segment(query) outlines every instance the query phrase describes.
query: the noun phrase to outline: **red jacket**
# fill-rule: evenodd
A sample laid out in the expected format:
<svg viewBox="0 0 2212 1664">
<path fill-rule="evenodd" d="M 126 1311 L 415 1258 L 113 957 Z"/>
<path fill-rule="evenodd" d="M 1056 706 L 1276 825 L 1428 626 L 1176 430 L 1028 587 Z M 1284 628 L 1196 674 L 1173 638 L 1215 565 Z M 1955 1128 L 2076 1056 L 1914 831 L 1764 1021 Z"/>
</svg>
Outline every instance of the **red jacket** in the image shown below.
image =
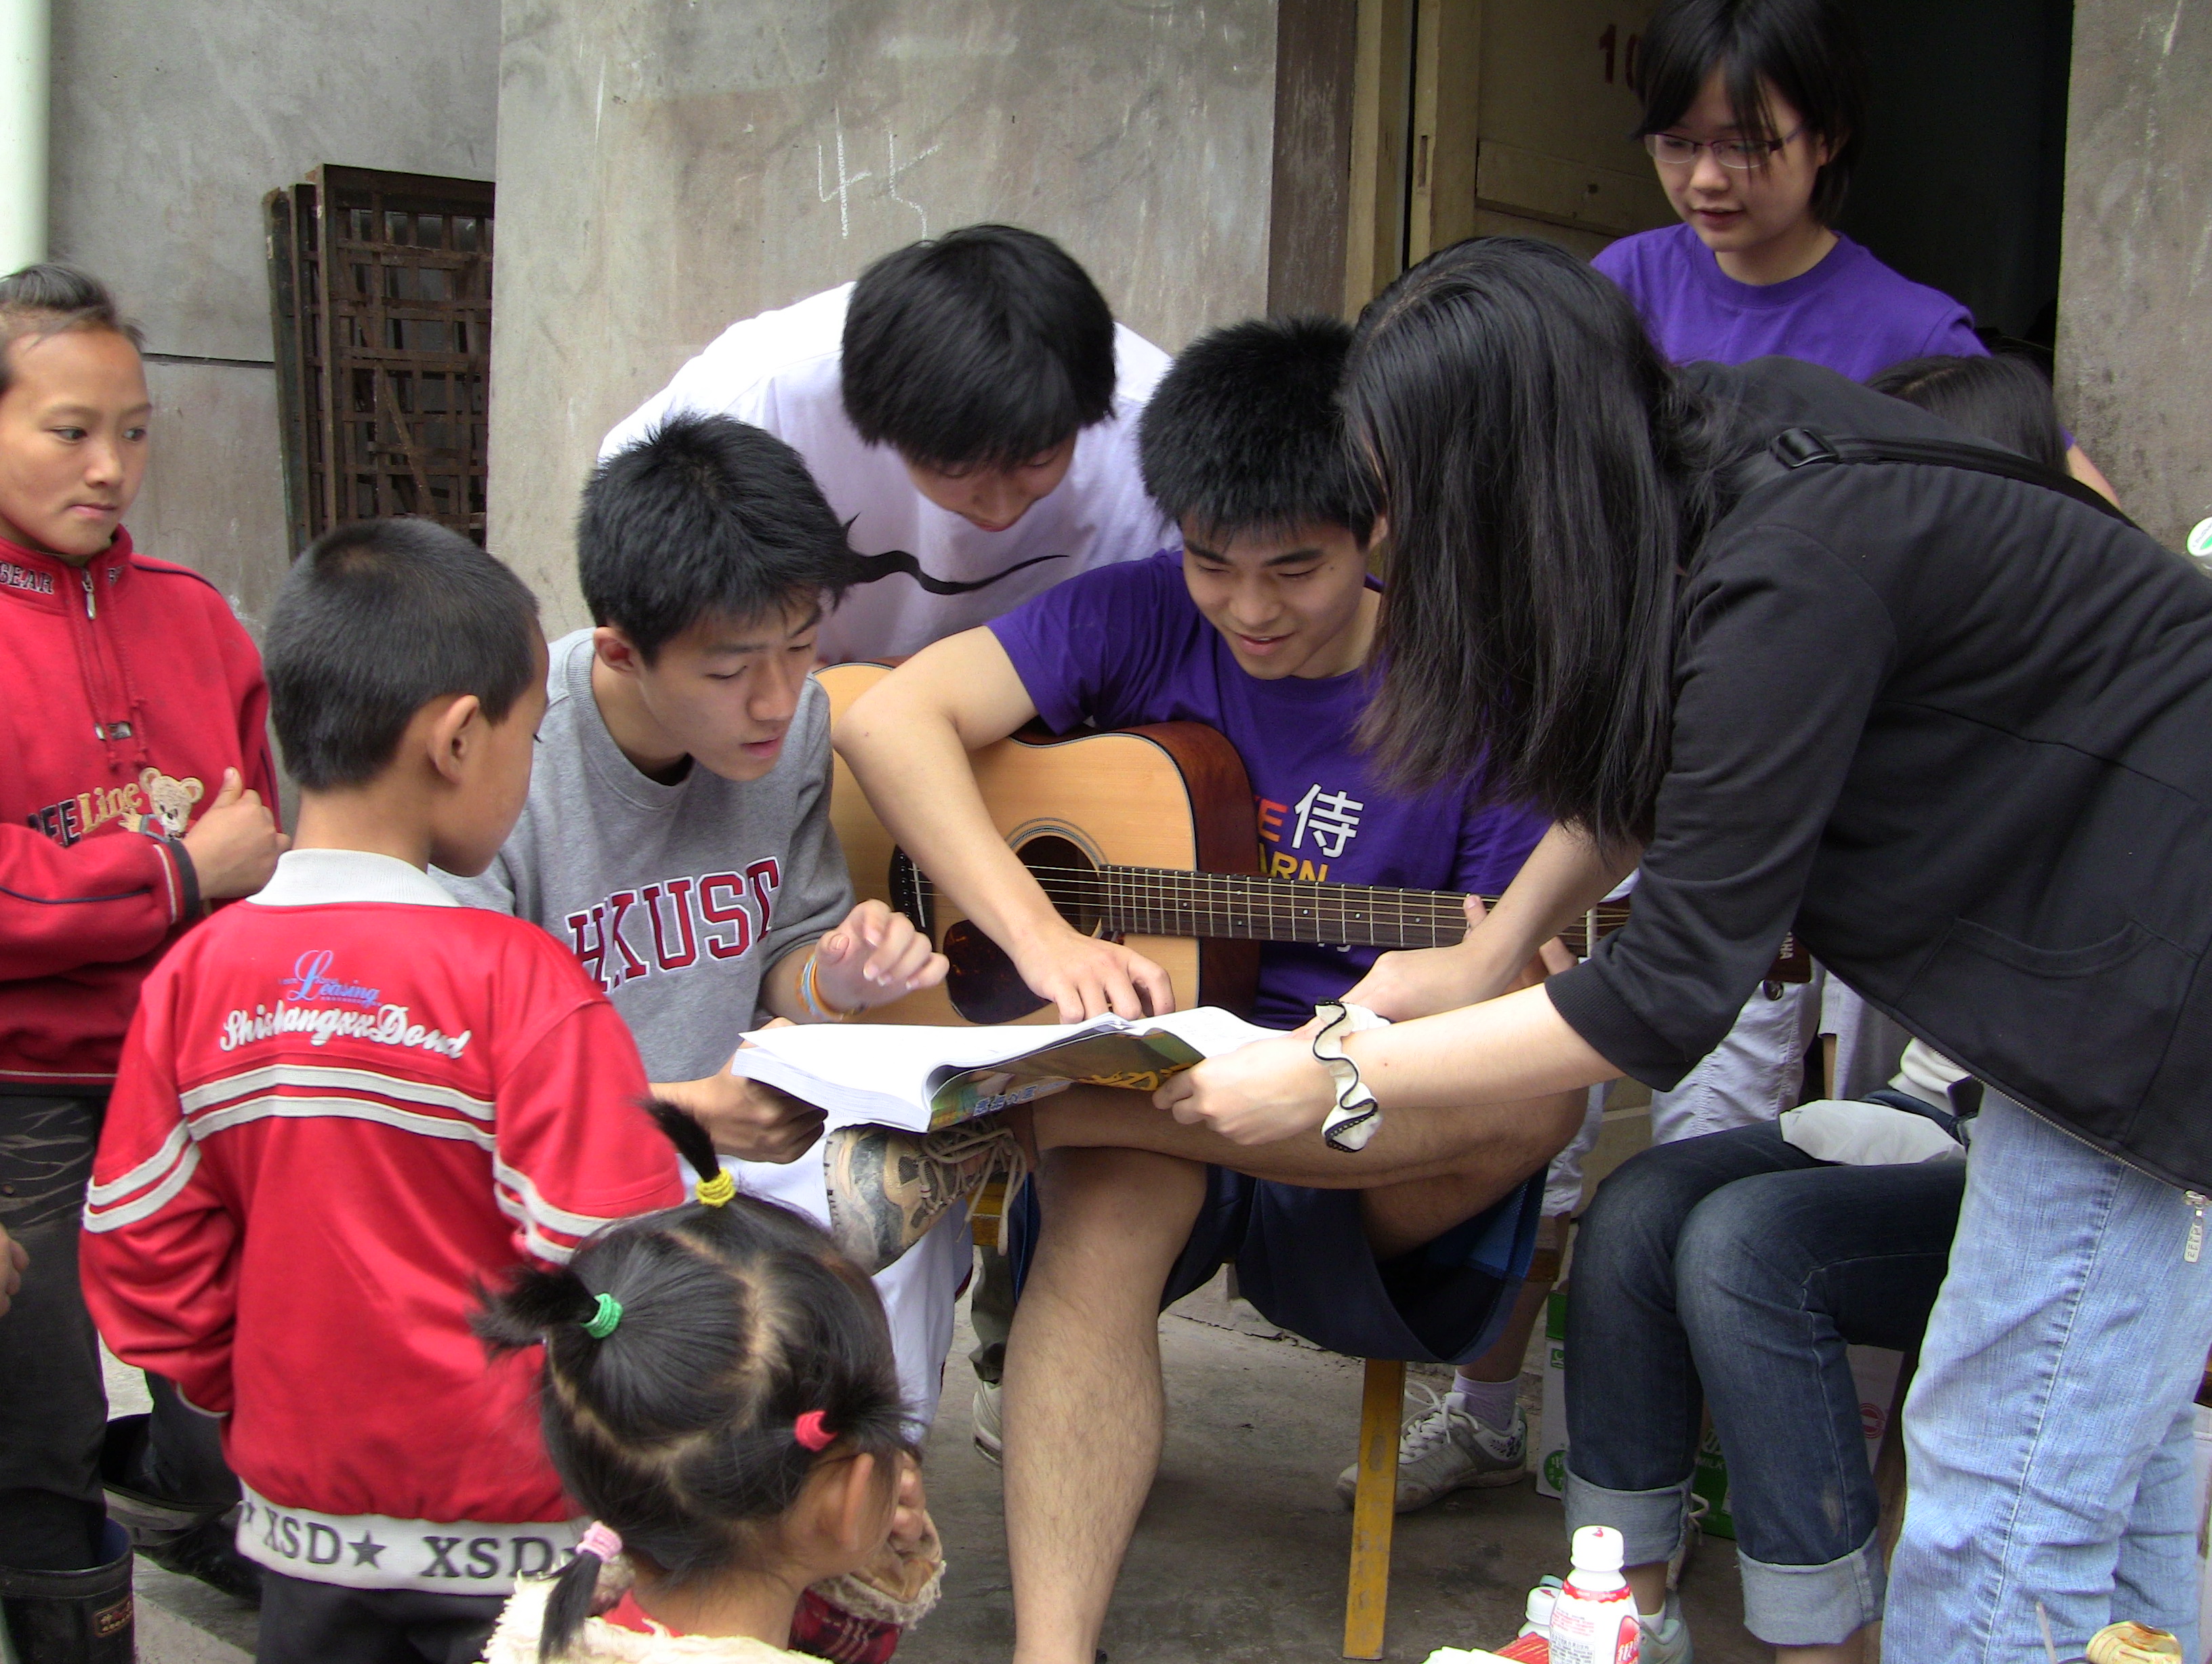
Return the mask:
<svg viewBox="0 0 2212 1664">
<path fill-rule="evenodd" d="M 0 1090 L 99 1089 L 110 1082 L 142 980 L 200 908 L 188 861 L 159 832 L 180 835 L 221 789 L 224 769 L 234 767 L 274 809 L 276 781 L 266 735 L 267 695 L 257 650 L 216 588 L 187 568 L 138 555 L 120 529 L 111 548 L 82 568 L 0 540 Z"/>
<path fill-rule="evenodd" d="M 674 1154 L 639 1108 L 647 1078 L 627 1028 L 561 943 L 521 920 L 457 905 L 424 873 L 386 857 L 315 849 L 285 854 L 269 888 L 192 932 L 147 979 L 100 1142 L 80 1244 L 86 1300 L 107 1343 L 123 1359 L 171 1380 L 193 1406 L 228 1416 L 224 1448 L 253 1511 L 239 1546 L 262 1564 L 313 1581 L 485 1594 L 501 1592 L 517 1570 L 543 1570 L 574 1537 L 563 1525 L 573 1512 L 541 1447 L 531 1357 L 490 1363 L 468 1327 L 478 1287 L 525 1258 L 563 1261 L 580 1238 L 610 1220 L 680 1201 Z M 341 1540 L 388 1550 L 361 1562 L 336 1546 Z"/>
</svg>

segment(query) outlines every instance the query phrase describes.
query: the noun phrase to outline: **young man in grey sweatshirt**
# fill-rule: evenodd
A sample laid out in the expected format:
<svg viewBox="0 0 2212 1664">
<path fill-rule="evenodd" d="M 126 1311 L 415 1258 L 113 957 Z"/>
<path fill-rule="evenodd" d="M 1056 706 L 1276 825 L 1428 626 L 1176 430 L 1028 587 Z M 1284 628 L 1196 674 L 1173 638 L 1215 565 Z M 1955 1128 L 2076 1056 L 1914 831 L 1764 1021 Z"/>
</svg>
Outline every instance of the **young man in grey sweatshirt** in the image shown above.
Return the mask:
<svg viewBox="0 0 2212 1664">
<path fill-rule="evenodd" d="M 548 697 L 526 808 L 496 861 L 477 879 L 441 878 L 463 901 L 532 920 L 568 944 L 633 1030 L 658 1095 L 684 1105 L 709 1127 L 742 1187 L 826 1221 L 819 1111 L 726 1072 L 743 1032 L 774 1020 L 817 1023 L 853 1015 L 942 980 L 946 963 L 904 918 L 874 901 L 857 905 L 828 813 L 831 777 L 828 700 L 811 677 L 817 627 L 855 569 L 845 534 L 794 450 L 758 429 L 726 416 L 678 416 L 601 464 L 586 486 L 578 525 L 580 580 L 596 624 L 550 647 Z M 890 1319 L 905 1396 L 924 1421 L 933 1414 L 957 1290 L 969 1269 L 968 1233 L 957 1218 L 877 1281 Z"/>
</svg>

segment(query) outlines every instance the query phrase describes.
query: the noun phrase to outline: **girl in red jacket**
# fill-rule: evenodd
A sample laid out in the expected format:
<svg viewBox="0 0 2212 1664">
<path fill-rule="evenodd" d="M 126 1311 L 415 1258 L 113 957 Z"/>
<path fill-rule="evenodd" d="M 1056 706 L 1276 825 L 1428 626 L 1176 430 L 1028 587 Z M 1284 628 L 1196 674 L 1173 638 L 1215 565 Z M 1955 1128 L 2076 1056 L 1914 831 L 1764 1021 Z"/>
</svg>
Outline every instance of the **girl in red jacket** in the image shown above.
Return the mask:
<svg viewBox="0 0 2212 1664">
<path fill-rule="evenodd" d="M 65 267 L 40 264 L 0 280 L 0 1226 L 28 1255 L 21 1284 L 0 1327 L 0 1606 L 13 1615 L 28 1596 L 14 1573 L 85 1572 L 87 1594 L 129 1589 L 127 1552 L 104 1513 L 99 1462 L 106 1413 L 97 1345 L 77 1288 L 76 1240 L 99 1123 L 141 980 L 209 902 L 250 894 L 265 881 L 284 842 L 270 811 L 276 785 L 264 730 L 266 696 L 256 649 L 214 587 L 188 569 L 138 554 L 122 523 L 144 477 L 150 409 L 136 333 L 100 282 Z"/>
</svg>

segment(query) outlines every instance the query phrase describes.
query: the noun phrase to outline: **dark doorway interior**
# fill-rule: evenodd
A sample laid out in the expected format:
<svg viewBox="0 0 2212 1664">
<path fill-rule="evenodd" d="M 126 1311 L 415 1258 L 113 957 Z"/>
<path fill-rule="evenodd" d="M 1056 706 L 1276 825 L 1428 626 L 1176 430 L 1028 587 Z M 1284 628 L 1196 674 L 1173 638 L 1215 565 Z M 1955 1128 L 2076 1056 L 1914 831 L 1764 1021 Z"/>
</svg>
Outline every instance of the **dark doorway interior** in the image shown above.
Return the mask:
<svg viewBox="0 0 2212 1664">
<path fill-rule="evenodd" d="M 1856 8 L 1872 69 L 1874 106 L 1868 147 L 1840 227 L 1904 274 L 1950 294 L 1970 307 L 1980 326 L 2050 348 L 2055 331 L 2073 6 L 2069 0 L 1857 0 Z"/>
</svg>

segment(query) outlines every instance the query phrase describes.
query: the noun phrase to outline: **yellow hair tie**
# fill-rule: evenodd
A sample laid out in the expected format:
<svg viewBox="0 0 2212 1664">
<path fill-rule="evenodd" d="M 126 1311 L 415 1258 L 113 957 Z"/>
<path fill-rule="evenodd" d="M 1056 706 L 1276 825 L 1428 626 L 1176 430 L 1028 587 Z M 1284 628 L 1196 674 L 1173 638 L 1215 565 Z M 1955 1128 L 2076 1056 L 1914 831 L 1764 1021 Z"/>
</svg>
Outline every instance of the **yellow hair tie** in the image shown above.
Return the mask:
<svg viewBox="0 0 2212 1664">
<path fill-rule="evenodd" d="M 737 1186 L 732 1175 L 726 1170 L 720 1170 L 711 1178 L 701 1181 L 696 1187 L 696 1199 L 701 1205 L 709 1207 L 721 1207 L 729 1203 L 737 1193 Z"/>
</svg>

